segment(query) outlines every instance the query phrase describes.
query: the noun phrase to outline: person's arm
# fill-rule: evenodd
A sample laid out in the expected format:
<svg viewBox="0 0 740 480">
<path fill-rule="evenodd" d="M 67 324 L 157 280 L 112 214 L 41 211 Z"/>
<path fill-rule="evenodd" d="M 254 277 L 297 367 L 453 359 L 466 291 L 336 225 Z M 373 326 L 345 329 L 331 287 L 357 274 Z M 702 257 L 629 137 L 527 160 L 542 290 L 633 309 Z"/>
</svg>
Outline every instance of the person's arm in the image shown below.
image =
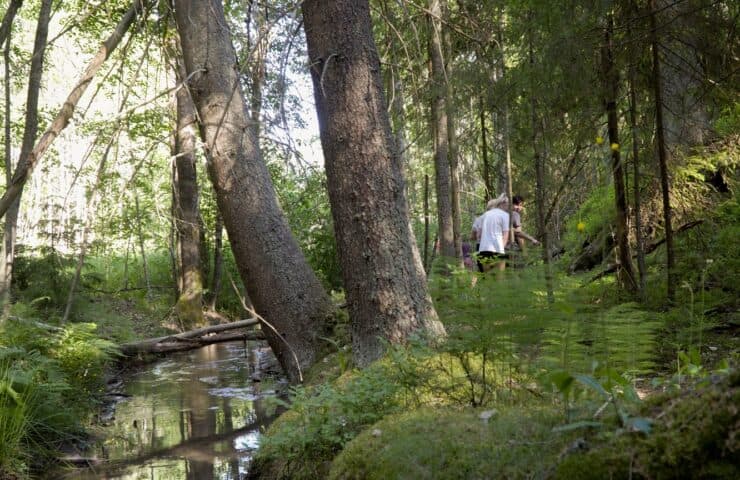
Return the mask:
<svg viewBox="0 0 740 480">
<path fill-rule="evenodd" d="M 521 230 L 521 226 L 520 228 L 515 229 L 515 236 L 523 238 L 531 242 L 536 245 L 540 243 L 537 239 L 529 235 L 525 232 Z"/>
</svg>

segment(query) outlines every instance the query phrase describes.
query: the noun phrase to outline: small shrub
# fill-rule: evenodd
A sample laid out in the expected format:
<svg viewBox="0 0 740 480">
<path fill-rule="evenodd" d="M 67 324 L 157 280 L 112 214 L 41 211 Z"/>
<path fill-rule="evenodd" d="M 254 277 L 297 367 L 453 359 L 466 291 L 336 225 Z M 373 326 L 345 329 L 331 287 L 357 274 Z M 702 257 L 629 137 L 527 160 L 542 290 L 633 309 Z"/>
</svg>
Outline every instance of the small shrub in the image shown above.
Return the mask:
<svg viewBox="0 0 740 480">
<path fill-rule="evenodd" d="M 400 404 L 396 396 L 399 386 L 388 380 L 388 370 L 381 364 L 375 364 L 360 372 L 348 373 L 332 384 L 326 384 L 313 388 L 298 388 L 294 390 L 290 410 L 274 423 L 255 458 L 255 469 L 270 468 L 276 478 L 306 479 L 321 478 L 332 458 L 353 438 L 364 428 L 399 408 Z"/>
</svg>

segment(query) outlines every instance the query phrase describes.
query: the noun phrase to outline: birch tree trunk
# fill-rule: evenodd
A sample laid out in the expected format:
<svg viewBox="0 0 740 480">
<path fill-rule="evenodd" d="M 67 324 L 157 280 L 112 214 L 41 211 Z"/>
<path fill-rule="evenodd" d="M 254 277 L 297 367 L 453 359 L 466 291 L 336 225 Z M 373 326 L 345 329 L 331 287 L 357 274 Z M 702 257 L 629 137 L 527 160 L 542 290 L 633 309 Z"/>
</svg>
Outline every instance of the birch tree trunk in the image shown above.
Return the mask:
<svg viewBox="0 0 740 480">
<path fill-rule="evenodd" d="M 43 72 L 43 66 L 48 34 L 48 27 L 50 19 L 52 0 L 42 0 L 40 8 L 38 18 L 28 84 L 24 133 L 18 165 L 26 163 L 32 150 L 38 131 L 38 104 Z M 18 219 L 22 190 L 22 184 L 17 195 L 9 207 L 5 218 L 3 242 L 3 252 L 2 263 L 0 270 L 0 303 L 4 308 L 9 305 L 9 295 L 11 287 Z M 10 162 L 9 156 L 5 162 Z"/>
<path fill-rule="evenodd" d="M 3 50 L 4 66 L 4 97 L 5 101 L 4 112 L 4 147 L 5 161 L 4 161 L 6 185 L 10 184 L 13 168 L 11 155 L 12 149 L 11 122 L 11 84 L 10 61 L 10 50 L 12 34 L 12 22 L 8 24 L 8 30 L 4 37 L 4 46 Z M 8 241 L 9 236 L 7 230 L 5 230 L 0 252 L 0 297 L 0 309 L 2 309 L 0 317 L 0 324 L 2 324 L 9 313 L 11 300 L 10 295 L 10 286 L 11 282 L 9 276 L 13 273 L 7 270 L 12 267 L 14 257 L 14 253 Z"/>
<path fill-rule="evenodd" d="M 403 343 L 414 333 L 437 336 L 445 334 L 428 295 L 424 273 L 414 237 L 409 227 L 401 162 L 393 140 L 383 92 L 379 61 L 372 33 L 368 1 L 340 0 L 306 0 L 302 6 L 313 82 L 336 236 L 350 316 L 354 359 L 362 367 L 383 355 L 384 341 Z"/>
<path fill-rule="evenodd" d="M 334 311 L 328 296 L 308 264 L 290 230 L 286 218 L 279 205 L 269 173 L 260 153 L 253 122 L 247 111 L 238 73 L 235 53 L 220 0 L 177 0 L 175 13 L 187 74 L 192 77 L 191 91 L 201 122 L 201 131 L 210 161 L 208 167 L 218 204 L 242 280 L 257 311 L 274 328 L 264 328 L 268 341 L 291 381 L 302 381 L 302 370 L 317 361 L 323 341 L 320 337 L 330 336 L 329 321 Z"/>
</svg>

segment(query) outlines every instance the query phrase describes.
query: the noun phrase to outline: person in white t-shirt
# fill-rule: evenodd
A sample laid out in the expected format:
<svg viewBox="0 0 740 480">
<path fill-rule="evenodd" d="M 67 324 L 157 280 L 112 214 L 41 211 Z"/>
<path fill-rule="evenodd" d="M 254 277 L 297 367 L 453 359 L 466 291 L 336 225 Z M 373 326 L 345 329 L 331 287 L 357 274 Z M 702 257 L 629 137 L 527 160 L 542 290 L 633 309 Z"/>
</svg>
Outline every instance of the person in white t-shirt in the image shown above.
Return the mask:
<svg viewBox="0 0 740 480">
<path fill-rule="evenodd" d="M 480 272 L 485 272 L 491 269 L 494 265 L 500 270 L 504 270 L 506 265 L 505 260 L 507 258 L 505 248 L 509 240 L 509 229 L 508 198 L 504 195 L 488 202 L 488 211 L 483 215 L 481 225 L 480 243 L 478 251 L 478 267 Z"/>
</svg>

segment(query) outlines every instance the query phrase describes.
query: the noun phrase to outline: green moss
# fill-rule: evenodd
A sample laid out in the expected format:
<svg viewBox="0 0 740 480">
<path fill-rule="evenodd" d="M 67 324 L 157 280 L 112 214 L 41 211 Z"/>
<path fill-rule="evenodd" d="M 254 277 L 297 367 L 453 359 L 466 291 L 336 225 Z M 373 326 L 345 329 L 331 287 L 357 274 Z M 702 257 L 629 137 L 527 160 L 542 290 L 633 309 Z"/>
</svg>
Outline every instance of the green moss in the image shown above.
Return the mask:
<svg viewBox="0 0 740 480">
<path fill-rule="evenodd" d="M 736 372 L 720 380 L 714 378 L 696 388 L 658 397 L 645 407 L 654 420 L 653 431 L 648 435 L 629 434 L 605 436 L 586 453 L 567 456 L 558 467 L 556 478 L 567 479 L 620 478 L 643 478 L 662 479 L 685 478 L 740 479 L 740 375 Z"/>
<path fill-rule="evenodd" d="M 333 462 L 330 474 L 331 479 L 464 479 L 541 477 L 555 465 L 557 456 L 569 439 L 569 435 L 552 433 L 552 428 L 558 416 L 549 409 L 531 408 L 527 410 L 512 410 L 495 414 L 486 422 L 480 418 L 481 410 L 458 411 L 425 409 L 389 416 L 366 430 L 348 444 Z"/>
</svg>

